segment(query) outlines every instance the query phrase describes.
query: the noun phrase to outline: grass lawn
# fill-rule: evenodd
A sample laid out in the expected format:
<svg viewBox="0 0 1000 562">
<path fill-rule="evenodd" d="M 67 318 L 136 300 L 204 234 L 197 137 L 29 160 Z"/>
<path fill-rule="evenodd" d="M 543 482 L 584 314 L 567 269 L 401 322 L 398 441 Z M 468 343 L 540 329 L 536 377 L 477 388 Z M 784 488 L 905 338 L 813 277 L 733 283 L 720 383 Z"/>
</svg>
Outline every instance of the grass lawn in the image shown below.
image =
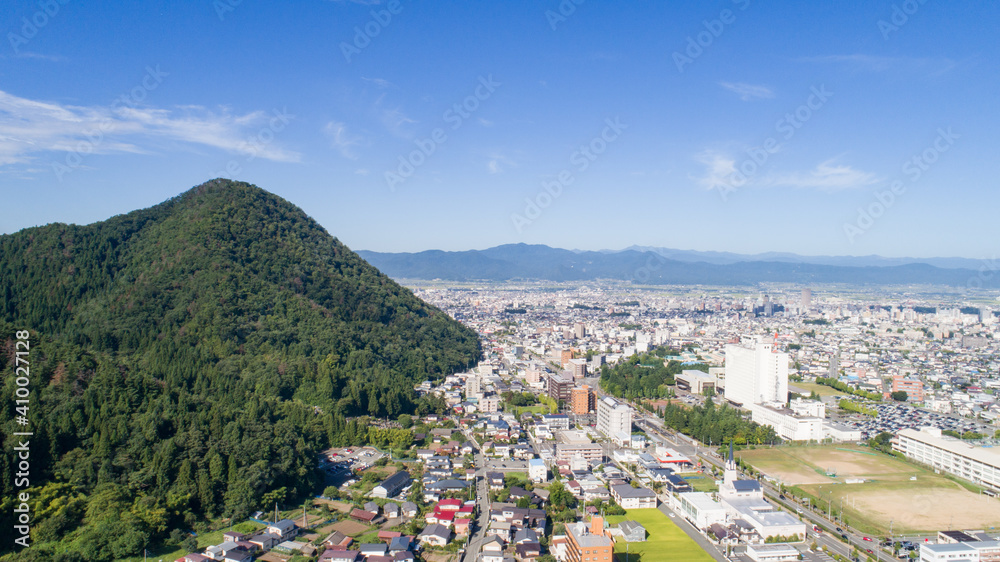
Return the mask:
<svg viewBox="0 0 1000 562">
<path fill-rule="evenodd" d="M 616 524 L 624 520 L 633 520 L 642 525 L 647 531 L 647 541 L 626 544 L 622 539 L 617 541 L 614 548 L 616 561 L 626 562 L 626 547 L 628 551 L 628 562 L 649 562 L 661 560 L 672 560 L 697 562 L 701 561 L 710 562 L 715 560 L 697 544 L 666 515 L 658 509 L 629 509 L 624 516 L 611 516 L 607 518 L 609 524 Z"/>
<path fill-rule="evenodd" d="M 689 483 L 695 492 L 705 492 L 709 493 L 718 491 L 718 488 L 715 484 L 715 478 L 709 474 L 710 475 L 695 473 L 689 474 L 677 474 L 682 478 Z"/>
<path fill-rule="evenodd" d="M 808 393 L 813 391 L 822 397 L 831 396 L 844 395 L 845 393 L 828 386 L 815 383 L 803 382 L 797 382 L 789 381 L 789 386 L 800 388 Z"/>
</svg>

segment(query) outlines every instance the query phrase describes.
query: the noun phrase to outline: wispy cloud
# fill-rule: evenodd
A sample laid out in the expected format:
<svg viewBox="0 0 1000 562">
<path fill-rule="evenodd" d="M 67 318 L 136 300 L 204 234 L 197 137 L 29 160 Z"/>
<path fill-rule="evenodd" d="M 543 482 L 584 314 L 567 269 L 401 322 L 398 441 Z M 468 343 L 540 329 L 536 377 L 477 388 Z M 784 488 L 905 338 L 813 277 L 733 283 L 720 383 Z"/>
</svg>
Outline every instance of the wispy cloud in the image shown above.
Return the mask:
<svg viewBox="0 0 1000 562">
<path fill-rule="evenodd" d="M 739 95 L 743 101 L 748 101 L 754 99 L 760 99 L 773 98 L 774 94 L 772 90 L 766 86 L 743 83 L 719 82 L 719 85 L 726 89 Z"/>
<path fill-rule="evenodd" d="M 814 169 L 806 172 L 795 172 L 779 174 L 763 178 L 760 183 L 764 185 L 785 186 L 807 189 L 817 189 L 825 191 L 838 191 L 867 187 L 881 180 L 876 174 L 855 169 L 848 165 L 838 164 L 832 159 L 818 164 Z"/>
<path fill-rule="evenodd" d="M 487 169 L 490 174 L 496 174 L 501 173 L 506 169 L 517 165 L 515 161 L 503 154 L 498 152 L 495 152 L 488 155 Z"/>
<path fill-rule="evenodd" d="M 87 148 L 87 152 L 97 154 L 132 153 L 149 153 L 168 149 L 164 140 L 211 147 L 232 153 L 249 155 L 274 161 L 297 162 L 301 158 L 298 153 L 284 150 L 272 143 L 250 145 L 246 138 L 266 126 L 272 115 L 261 110 L 241 115 L 225 109 L 212 111 L 200 106 L 188 106 L 171 109 L 128 107 L 119 105 L 103 106 L 80 106 L 25 99 L 0 90 L 0 165 L 30 162 L 43 152 L 77 152 L 82 142 Z"/>
<path fill-rule="evenodd" d="M 343 157 L 354 160 L 358 160 L 358 155 L 355 149 L 363 144 L 363 137 L 352 135 L 344 123 L 336 121 L 330 121 L 324 128 L 324 132 L 331 140 L 331 144 Z"/>
<path fill-rule="evenodd" d="M 32 52 L 24 51 L 12 54 L 0 54 L 0 59 L 22 59 L 41 60 L 51 62 L 63 62 L 69 59 L 65 57 L 57 55 L 49 55 Z"/>
<path fill-rule="evenodd" d="M 757 173 L 746 176 L 738 170 L 744 167 L 737 159 L 724 152 L 716 150 L 706 150 L 696 155 L 694 159 L 704 167 L 703 174 L 691 177 L 704 190 L 720 189 L 727 190 L 751 187 L 757 188 L 772 187 L 789 187 L 803 189 L 814 189 L 824 191 L 838 191 L 866 187 L 882 180 L 875 174 L 859 170 L 849 165 L 837 163 L 837 157 L 820 163 L 814 169 L 803 171 Z M 744 155 L 745 160 L 751 159 Z"/>
<path fill-rule="evenodd" d="M 397 86 L 391 82 L 387 80 L 380 78 L 374 78 L 362 77 L 363 81 L 374 84 L 380 88 L 386 89 L 391 88 L 397 88 Z"/>
<path fill-rule="evenodd" d="M 872 72 L 902 71 L 922 73 L 935 76 L 946 73 L 956 67 L 957 63 L 952 59 L 945 57 L 880 56 L 861 54 L 852 54 L 850 55 L 828 55 L 796 58 L 797 62 L 828 64 L 838 64 L 847 66 L 857 71 Z"/>
</svg>

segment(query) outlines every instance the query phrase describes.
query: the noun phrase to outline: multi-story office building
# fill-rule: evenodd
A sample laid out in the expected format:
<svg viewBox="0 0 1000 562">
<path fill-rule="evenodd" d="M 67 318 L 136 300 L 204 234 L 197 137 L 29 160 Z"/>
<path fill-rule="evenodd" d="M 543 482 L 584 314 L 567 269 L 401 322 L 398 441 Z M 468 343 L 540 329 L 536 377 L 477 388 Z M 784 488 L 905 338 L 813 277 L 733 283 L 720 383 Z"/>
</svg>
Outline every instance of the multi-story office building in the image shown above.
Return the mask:
<svg viewBox="0 0 1000 562">
<path fill-rule="evenodd" d="M 574 380 L 572 376 L 568 376 L 562 373 L 554 373 L 549 375 L 547 385 L 547 392 L 550 397 L 556 401 L 569 402 L 571 395 L 571 391 L 574 386 Z"/>
<path fill-rule="evenodd" d="M 908 458 L 936 469 L 985 487 L 996 493 L 1000 493 L 1000 453 L 994 449 L 974 446 L 955 438 L 942 436 L 940 428 L 923 427 L 919 430 L 905 429 L 899 432 L 892 442 L 893 449 L 900 452 Z"/>
<path fill-rule="evenodd" d="M 923 402 L 924 398 L 923 385 L 922 381 L 918 379 L 910 379 L 906 378 L 902 375 L 894 375 L 892 385 L 892 392 L 905 391 L 909 401 L 918 402 Z"/>
<path fill-rule="evenodd" d="M 773 402 L 786 403 L 788 388 L 788 354 L 778 351 L 772 341 L 766 338 L 752 337 L 744 339 L 738 344 L 727 344 L 725 352 L 725 398 L 734 403 L 747 407 L 752 404 Z"/>
</svg>

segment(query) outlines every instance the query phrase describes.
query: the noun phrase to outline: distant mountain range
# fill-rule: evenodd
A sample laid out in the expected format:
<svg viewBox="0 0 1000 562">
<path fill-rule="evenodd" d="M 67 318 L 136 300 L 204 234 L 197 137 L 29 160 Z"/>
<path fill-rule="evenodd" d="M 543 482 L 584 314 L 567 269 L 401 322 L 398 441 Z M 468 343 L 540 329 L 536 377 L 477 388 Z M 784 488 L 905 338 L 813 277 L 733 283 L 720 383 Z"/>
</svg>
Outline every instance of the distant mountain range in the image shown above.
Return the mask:
<svg viewBox="0 0 1000 562">
<path fill-rule="evenodd" d="M 601 279 L 625 280 L 637 283 L 666 284 L 748 285 L 764 282 L 782 282 L 807 284 L 838 283 L 884 285 L 928 284 L 962 287 L 971 286 L 987 288 L 1000 287 L 1000 273 L 985 280 L 979 276 L 980 261 L 963 258 L 885 258 L 878 256 L 848 257 L 816 257 L 782 253 L 745 255 L 722 252 L 704 252 L 633 246 L 624 250 L 578 251 L 553 248 L 543 245 L 509 244 L 486 249 L 450 252 L 435 250 L 413 253 L 384 253 L 361 250 L 358 254 L 387 275 L 399 279 L 487 280 L 492 281 L 527 279 L 558 281 L 577 281 Z"/>
</svg>

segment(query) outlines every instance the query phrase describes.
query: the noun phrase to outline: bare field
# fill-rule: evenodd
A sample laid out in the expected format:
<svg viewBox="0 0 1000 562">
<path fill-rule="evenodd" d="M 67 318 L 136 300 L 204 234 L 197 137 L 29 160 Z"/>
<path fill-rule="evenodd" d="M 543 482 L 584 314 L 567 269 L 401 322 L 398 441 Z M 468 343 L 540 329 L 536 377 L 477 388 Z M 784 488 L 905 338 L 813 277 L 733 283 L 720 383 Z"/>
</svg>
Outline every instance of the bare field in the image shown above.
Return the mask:
<svg viewBox="0 0 1000 562">
<path fill-rule="evenodd" d="M 367 532 L 371 530 L 369 526 L 359 522 L 351 520 L 345 520 L 337 523 L 333 526 L 333 529 L 349 536 L 354 537 Z"/>
<path fill-rule="evenodd" d="M 867 532 L 880 533 L 887 531 L 891 520 L 895 532 L 914 532 L 953 528 L 985 528 L 1000 526 L 1000 500 L 974 494 L 957 483 L 923 468 L 889 456 L 872 453 L 863 447 L 837 446 L 788 447 L 742 451 L 739 458 L 787 486 L 794 486 L 815 500 L 818 505 L 835 514 L 841 511 L 850 524 Z M 845 478 L 865 478 L 865 483 L 846 484 Z M 835 471 L 836 477 L 825 476 L 828 470 Z"/>
</svg>

